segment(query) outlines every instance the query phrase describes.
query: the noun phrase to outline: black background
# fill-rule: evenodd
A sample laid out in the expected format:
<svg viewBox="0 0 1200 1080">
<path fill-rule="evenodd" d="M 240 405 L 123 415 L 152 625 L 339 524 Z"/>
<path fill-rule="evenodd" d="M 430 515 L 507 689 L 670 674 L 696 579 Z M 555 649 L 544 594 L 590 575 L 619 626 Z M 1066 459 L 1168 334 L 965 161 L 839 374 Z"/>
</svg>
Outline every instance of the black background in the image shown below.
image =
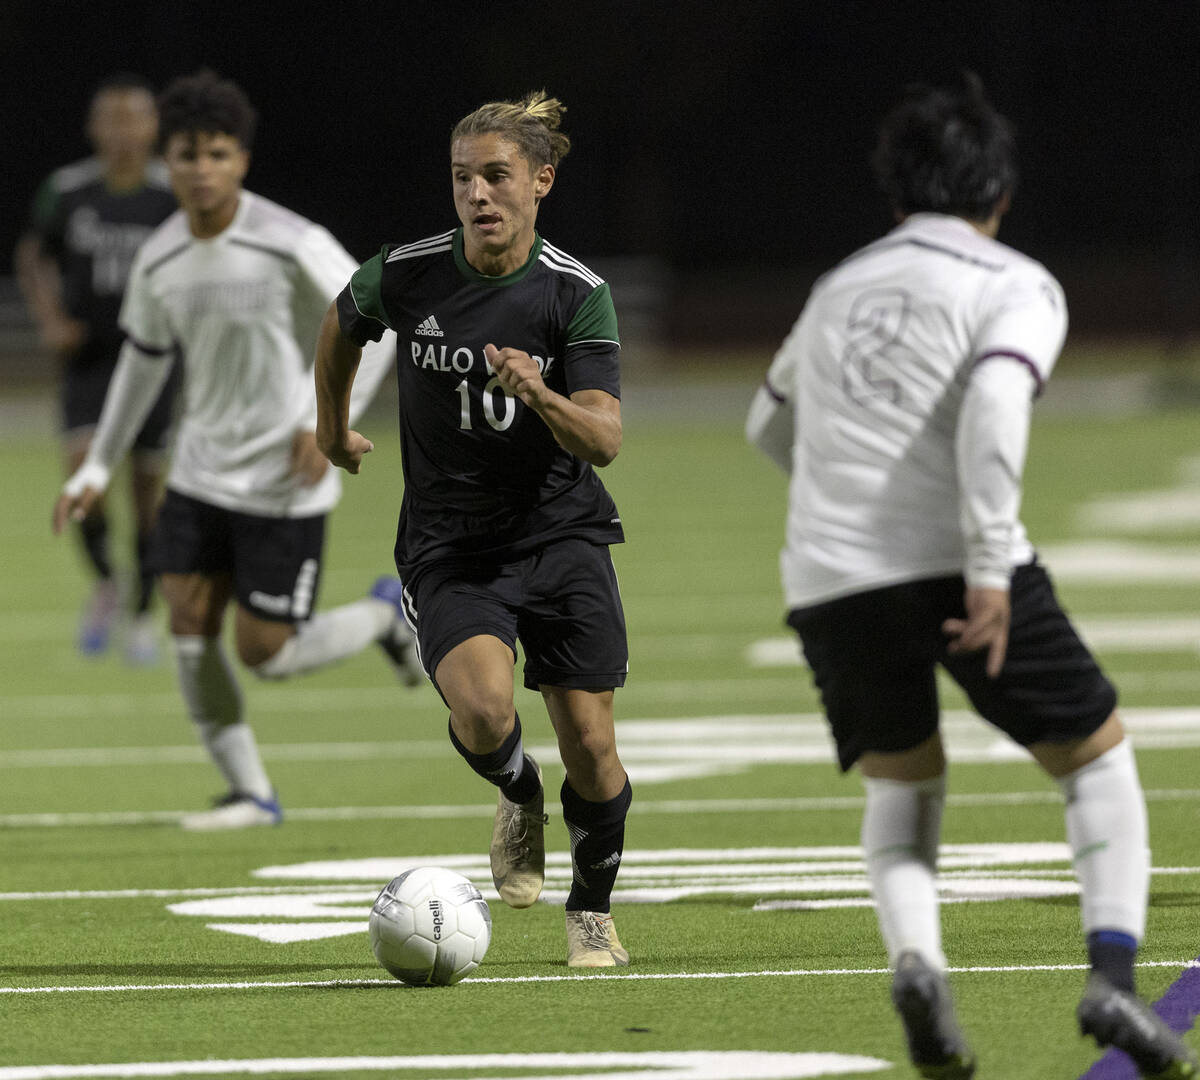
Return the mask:
<svg viewBox="0 0 1200 1080">
<path fill-rule="evenodd" d="M 329 227 L 356 256 L 367 257 L 383 242 L 414 239 L 455 225 L 448 180 L 448 133 L 455 120 L 482 102 L 544 86 L 568 105 L 563 127 L 575 143 L 538 221 L 544 236 L 581 258 L 649 254 L 662 262 L 679 292 L 703 308 L 707 290 L 734 297 L 750 281 L 825 265 L 891 225 L 866 166 L 877 122 L 908 81 L 947 82 L 970 66 L 1018 129 L 1023 181 L 1001 237 L 1044 261 L 1064 279 L 1076 315 L 1101 330 L 1200 323 L 1195 307 L 1200 215 L 1200 3 L 1010 0 L 987 4 L 894 2 L 686 4 L 582 3 L 303 4 L 11 3 L 1 16 L 8 100 L 1 247 L 9 253 L 24 223 L 31 191 L 50 169 L 86 153 L 82 121 L 95 82 L 116 69 L 133 69 L 161 85 L 204 64 L 241 83 L 261 114 L 249 187 Z"/>
</svg>

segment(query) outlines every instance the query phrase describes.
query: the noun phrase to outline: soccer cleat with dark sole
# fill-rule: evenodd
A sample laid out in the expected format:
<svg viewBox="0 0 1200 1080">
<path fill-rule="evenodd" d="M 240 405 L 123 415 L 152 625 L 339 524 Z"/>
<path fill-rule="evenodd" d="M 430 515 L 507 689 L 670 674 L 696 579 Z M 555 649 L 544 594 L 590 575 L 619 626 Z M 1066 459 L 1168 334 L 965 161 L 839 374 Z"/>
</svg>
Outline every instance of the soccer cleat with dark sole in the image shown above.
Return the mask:
<svg viewBox="0 0 1200 1080">
<path fill-rule="evenodd" d="M 490 851 L 490 862 L 494 884 L 502 900 L 512 908 L 526 908 L 535 903 L 542 890 L 545 864 L 544 827 L 549 821 L 544 811 L 544 789 L 539 786 L 538 794 L 530 801 L 519 805 L 506 798 L 502 791 L 498 792 L 498 802 Z M 528 761 L 533 764 L 541 780 L 541 768 L 529 756 Z"/>
<path fill-rule="evenodd" d="M 976 1071 L 976 1061 L 958 1024 L 945 975 L 931 966 L 915 951 L 905 951 L 898 957 L 891 990 L 892 1000 L 904 1026 L 911 1060 L 919 1075 L 926 1080 L 971 1080 Z"/>
<path fill-rule="evenodd" d="M 1152 1080 L 1189 1080 L 1200 1076 L 1200 1066 L 1194 1053 L 1147 1004 L 1133 994 L 1117 988 L 1101 975 L 1093 973 L 1089 976 L 1084 995 L 1077 1009 L 1077 1017 L 1082 1035 L 1093 1037 L 1100 1047 L 1116 1047 L 1129 1056 L 1138 1068 L 1142 1077 Z"/>
</svg>

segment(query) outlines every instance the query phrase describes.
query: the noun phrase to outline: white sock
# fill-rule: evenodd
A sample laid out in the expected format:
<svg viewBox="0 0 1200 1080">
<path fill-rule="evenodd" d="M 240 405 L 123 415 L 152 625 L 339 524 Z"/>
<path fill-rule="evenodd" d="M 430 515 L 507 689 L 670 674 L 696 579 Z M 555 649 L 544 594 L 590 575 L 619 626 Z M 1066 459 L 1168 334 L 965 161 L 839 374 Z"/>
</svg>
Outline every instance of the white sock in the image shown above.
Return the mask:
<svg viewBox="0 0 1200 1080">
<path fill-rule="evenodd" d="M 266 679 L 280 679 L 312 670 L 356 654 L 388 633 L 398 617 L 395 606 L 373 597 L 367 598 L 316 614 L 310 619 L 297 625 L 297 631 L 271 658 L 251 669 L 259 676 Z"/>
<path fill-rule="evenodd" d="M 180 687 L 191 718 L 196 725 L 203 742 L 232 791 L 270 799 L 272 786 L 263 768 L 253 733 L 242 719 L 242 699 L 239 687 L 218 638 L 176 635 L 174 639 Z"/>
<path fill-rule="evenodd" d="M 934 968 L 942 970 L 947 965 L 941 946 L 940 920 L 936 879 L 936 865 L 942 813 L 945 797 L 945 774 L 931 780 L 911 782 L 865 777 L 866 801 L 862 825 L 862 845 L 882 935 L 893 967 L 901 951 L 915 950 Z"/>
<path fill-rule="evenodd" d="M 1066 829 L 1081 890 L 1081 908 L 1084 933 L 1102 929 L 1119 930 L 1141 941 L 1145 928 L 1150 864 L 1146 807 L 1132 748 L 1127 739 L 1058 782 L 1066 798 Z"/>
</svg>

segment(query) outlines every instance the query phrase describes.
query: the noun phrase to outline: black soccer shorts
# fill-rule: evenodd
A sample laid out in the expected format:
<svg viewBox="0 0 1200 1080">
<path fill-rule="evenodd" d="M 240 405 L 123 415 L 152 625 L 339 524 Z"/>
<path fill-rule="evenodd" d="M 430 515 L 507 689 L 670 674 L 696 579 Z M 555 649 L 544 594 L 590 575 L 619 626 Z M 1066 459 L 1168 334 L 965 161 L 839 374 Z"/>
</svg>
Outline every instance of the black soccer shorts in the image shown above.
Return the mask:
<svg viewBox="0 0 1200 1080">
<path fill-rule="evenodd" d="M 62 432 L 67 433 L 96 428 L 119 354 L 121 341 L 88 341 L 65 365 L 59 389 Z M 174 411 L 174 403 L 182 378 L 179 361 L 175 363 L 163 389 L 136 436 L 133 445 L 135 451 L 165 451 L 168 446 Z M 161 362 L 171 363 L 170 357 Z"/>
<path fill-rule="evenodd" d="M 319 585 L 325 526 L 325 515 L 296 518 L 266 517 L 228 510 L 168 489 L 159 511 L 151 555 L 151 565 L 155 573 L 231 575 L 238 603 L 252 614 L 266 620 L 291 623 L 302 622 L 311 616 Z"/>
<path fill-rule="evenodd" d="M 505 642 L 516 656 L 516 641 L 520 640 L 525 655 L 524 686 L 535 691 L 542 685 L 603 691 L 625 685 L 628 663 L 626 628 L 617 581 L 608 546 L 570 538 L 549 543 L 536 553 L 507 563 L 439 561 L 416 569 L 406 582 L 406 614 L 417 635 L 421 661 L 432 680 L 440 661 L 458 644 L 476 635 L 491 635 Z"/>
<path fill-rule="evenodd" d="M 864 751 L 899 752 L 918 746 L 938 729 L 939 711 L 934 667 L 940 663 L 962 688 L 982 717 L 1024 746 L 1043 741 L 1065 742 L 1089 736 L 1113 713 L 1118 696 L 1060 606 L 1047 573 L 1037 562 L 1015 568 L 1011 585 L 1012 618 L 1005 663 L 997 679 L 986 675 L 986 651 L 950 655 L 942 624 L 946 618 L 965 618 L 963 577 L 959 576 L 923 580 L 862 592 L 790 612 L 787 622 L 799 635 L 835 738 L 841 769 L 848 770 Z"/>
</svg>

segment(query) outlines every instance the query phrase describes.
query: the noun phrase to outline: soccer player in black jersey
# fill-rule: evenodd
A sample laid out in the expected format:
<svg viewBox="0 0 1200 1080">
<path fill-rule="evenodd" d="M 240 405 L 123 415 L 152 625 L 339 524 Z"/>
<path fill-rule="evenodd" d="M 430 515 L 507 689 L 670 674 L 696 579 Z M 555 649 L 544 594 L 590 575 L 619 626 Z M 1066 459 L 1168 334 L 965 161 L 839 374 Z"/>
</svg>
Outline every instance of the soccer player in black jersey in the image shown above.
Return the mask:
<svg viewBox="0 0 1200 1080">
<path fill-rule="evenodd" d="M 15 259 L 18 279 L 44 347 L 62 360 L 61 405 L 68 475 L 79 466 L 86 453 L 124 337 L 118 327 L 118 313 L 136 247 L 177 207 L 162 164 L 152 157 L 157 133 L 157 115 L 151 86 L 137 75 L 121 74 L 106 79 L 93 94 L 87 130 L 95 155 L 57 170 L 37 190 L 29 229 L 18 244 Z M 131 481 L 136 523 L 138 584 L 131 598 L 134 616 L 126 633 L 125 656 L 132 663 L 150 663 L 158 656 L 153 627 L 148 614 L 154 576 L 145 561 L 160 494 L 172 399 L 178 379 L 173 376 L 136 437 L 131 456 Z M 119 604 L 108 547 L 108 524 L 101 506 L 80 523 L 82 541 L 98 580 L 79 629 L 78 648 L 87 655 L 106 650 Z"/>
<path fill-rule="evenodd" d="M 475 771 L 500 789 L 490 860 L 496 888 L 510 906 L 527 907 L 538 898 L 544 877 L 543 794 L 540 770 L 523 748 L 512 683 L 518 637 L 525 651 L 524 683 L 543 694 L 567 774 L 560 793 L 575 873 L 566 909 L 569 966 L 602 967 L 629 963 L 612 924 L 609 900 L 619 866 L 631 789 L 615 745 L 612 692 L 626 680 L 627 653 L 624 619 L 608 545 L 624 541 L 620 517 L 593 467 L 611 463 L 621 446 L 617 328 L 608 286 L 588 268 L 543 240 L 534 229 L 538 209 L 570 144 L 558 128 L 563 108 L 541 91 L 516 102 L 489 102 L 458 122 L 451 136 L 451 178 L 460 228 L 407 245 L 389 246 L 360 269 L 324 318 L 317 351 L 318 443 L 333 463 L 355 474 L 372 444 L 347 423 L 347 406 L 361 347 L 390 327 L 398 333 L 401 444 L 405 485 L 395 553 L 425 668 L 450 709 L 450 740 Z"/>
</svg>

